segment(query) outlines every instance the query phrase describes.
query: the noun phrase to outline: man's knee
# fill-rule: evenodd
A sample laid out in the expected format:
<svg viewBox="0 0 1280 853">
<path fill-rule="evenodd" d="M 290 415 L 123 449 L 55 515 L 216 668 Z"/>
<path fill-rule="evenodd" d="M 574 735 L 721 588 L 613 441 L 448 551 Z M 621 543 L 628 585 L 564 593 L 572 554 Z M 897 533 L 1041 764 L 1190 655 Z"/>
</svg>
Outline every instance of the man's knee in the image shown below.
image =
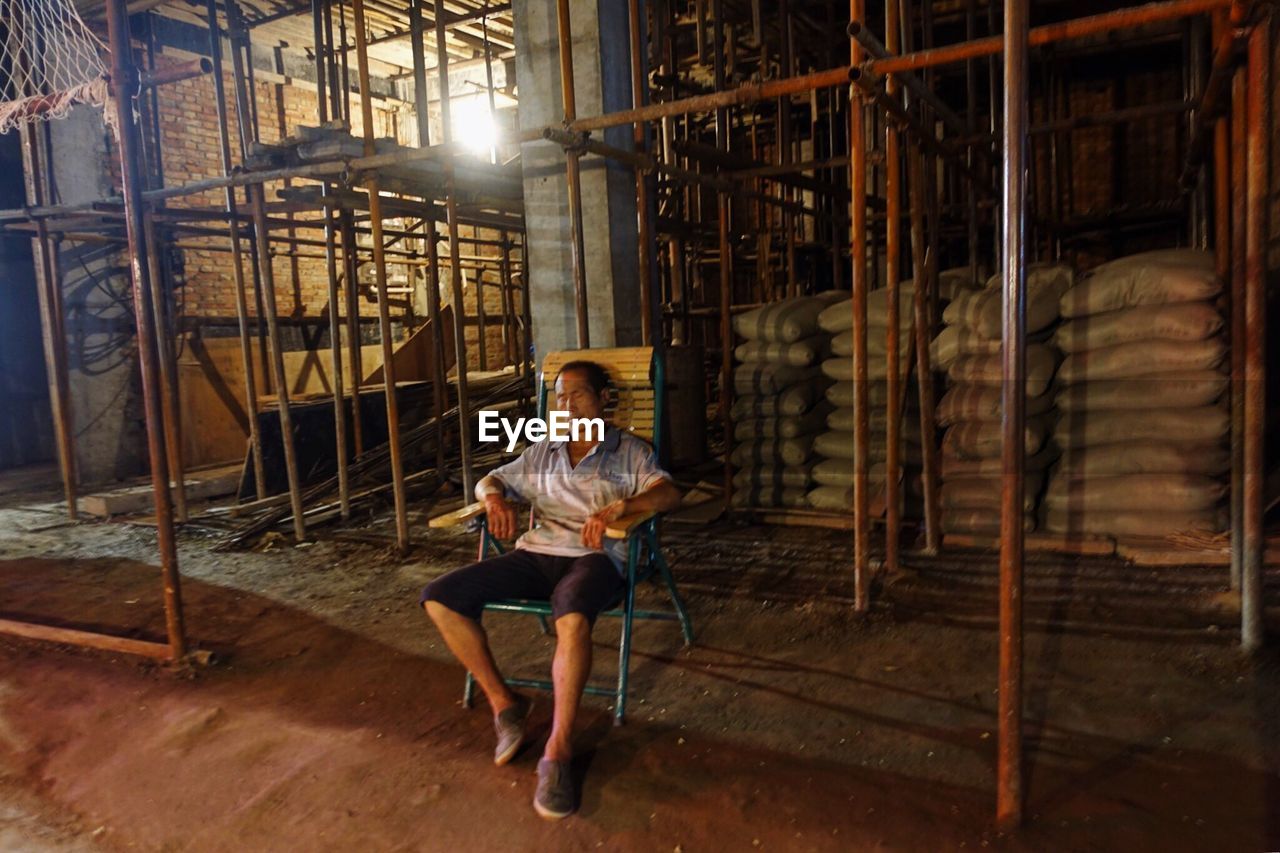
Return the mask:
<svg viewBox="0 0 1280 853">
<path fill-rule="evenodd" d="M 565 630 L 589 630 L 597 615 L 600 605 L 591 599 L 579 585 L 572 582 L 560 582 L 553 591 L 550 600 L 554 621 L 558 631 Z"/>
<path fill-rule="evenodd" d="M 478 622 L 483 609 L 483 604 L 474 601 L 464 585 L 457 582 L 454 573 L 449 573 L 430 582 L 421 593 L 420 602 L 429 617 L 437 624 L 444 620 L 460 616 Z"/>
<path fill-rule="evenodd" d="M 586 613 L 570 611 L 564 613 L 555 619 L 556 632 L 558 637 L 590 635 L 592 627 L 592 620 Z"/>
</svg>

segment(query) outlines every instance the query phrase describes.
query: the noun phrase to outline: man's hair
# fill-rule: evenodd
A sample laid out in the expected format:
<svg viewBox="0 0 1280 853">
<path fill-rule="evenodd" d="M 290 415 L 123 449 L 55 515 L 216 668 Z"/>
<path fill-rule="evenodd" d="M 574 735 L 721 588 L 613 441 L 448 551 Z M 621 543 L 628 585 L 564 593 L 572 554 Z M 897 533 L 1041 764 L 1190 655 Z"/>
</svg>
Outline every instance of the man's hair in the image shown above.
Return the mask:
<svg viewBox="0 0 1280 853">
<path fill-rule="evenodd" d="M 606 370 L 599 364 L 589 360 L 573 360 L 562 365 L 557 375 L 557 379 L 568 371 L 578 371 L 584 373 L 590 386 L 598 397 L 608 386 L 610 382 L 610 378 Z"/>
</svg>

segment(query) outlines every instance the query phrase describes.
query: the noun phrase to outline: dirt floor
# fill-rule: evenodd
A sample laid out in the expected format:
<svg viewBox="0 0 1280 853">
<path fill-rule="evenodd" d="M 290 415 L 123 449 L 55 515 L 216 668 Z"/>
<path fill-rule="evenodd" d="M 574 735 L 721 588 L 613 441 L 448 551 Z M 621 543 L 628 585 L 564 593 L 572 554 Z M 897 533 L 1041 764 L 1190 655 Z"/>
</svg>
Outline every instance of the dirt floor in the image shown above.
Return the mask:
<svg viewBox="0 0 1280 853">
<path fill-rule="evenodd" d="M 697 643 L 686 650 L 672 624 L 644 622 L 636 631 L 629 724 L 614 729 L 605 699 L 588 699 L 576 770 L 582 789 L 580 814 L 556 825 L 539 820 L 531 808 L 537 745 L 504 769 L 492 767 L 489 713 L 460 708 L 462 676 L 415 604 L 421 585 L 474 554 L 474 536 L 427 531 L 419 509 L 412 555 L 399 559 L 387 545 L 385 521 L 296 548 L 280 542 L 258 552 L 215 553 L 207 536 L 185 533 L 180 544 L 187 625 L 196 646 L 217 652 L 218 663 L 199 670 L 171 670 L 121 656 L 0 639 L 0 848 L 30 850 L 668 850 L 938 848 L 1256 850 L 1280 848 L 1280 658 L 1244 658 L 1233 645 L 1231 601 L 1220 569 L 1140 570 L 1104 560 L 1038 560 L 1029 567 L 1026 662 L 1027 822 L 1014 836 L 993 830 L 996 702 L 995 561 L 991 553 L 917 561 L 882 590 L 870 619 L 851 618 L 848 533 L 721 525 L 702 530 L 669 526 L 665 539 L 696 623 Z M 121 523 L 66 524 L 53 506 L 10 496 L 0 515 L 0 615 L 164 638 L 153 529 Z M 512 674 L 545 674 L 551 643 L 528 617 L 488 616 L 499 658 Z M 615 674 L 617 623 L 602 622 L 596 631 L 598 679 Z M 545 735 L 550 704 L 544 696 L 534 718 Z M 657 588 L 643 591 L 645 602 L 662 603 Z"/>
</svg>

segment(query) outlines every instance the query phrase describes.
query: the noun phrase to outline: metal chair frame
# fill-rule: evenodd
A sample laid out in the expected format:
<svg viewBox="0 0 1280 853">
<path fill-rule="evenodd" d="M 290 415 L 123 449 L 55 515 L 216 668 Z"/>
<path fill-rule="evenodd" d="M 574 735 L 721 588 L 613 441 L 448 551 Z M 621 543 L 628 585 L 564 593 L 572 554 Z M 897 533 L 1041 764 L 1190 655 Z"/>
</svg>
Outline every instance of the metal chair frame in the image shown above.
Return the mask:
<svg viewBox="0 0 1280 853">
<path fill-rule="evenodd" d="M 686 647 L 693 643 L 693 627 L 660 544 L 660 515 L 644 513 L 617 520 L 606 532 L 607 538 L 627 540 L 626 587 L 621 606 L 602 612 L 600 616 L 623 619 L 619 647 L 619 665 L 617 683 L 611 686 L 587 683 L 584 693 L 614 697 L 614 725 L 621 725 L 624 719 L 629 682 L 630 655 L 634 622 L 638 619 L 679 622 Z M 481 536 L 478 559 L 506 553 L 500 542 L 490 535 L 482 504 L 476 503 L 432 522 L 433 526 L 444 526 L 461 521 L 478 521 Z M 661 454 L 663 433 L 662 417 L 665 392 L 665 371 L 660 352 L 652 350 L 649 374 L 653 393 L 653 446 Z M 545 634 L 551 632 L 546 618 L 552 615 L 550 602 L 545 600 L 511 599 L 492 602 L 485 606 L 485 611 L 518 613 L 537 616 Z M 654 577 L 656 572 L 672 599 L 673 610 L 638 610 L 635 606 L 636 585 Z M 570 358 L 597 360 L 616 350 L 581 350 L 551 353 L 544 362 L 561 363 Z M 511 686 L 545 690 L 554 689 L 551 680 L 507 678 L 506 683 Z M 545 372 L 539 375 L 538 413 L 541 418 L 547 414 L 548 390 Z M 469 671 L 464 682 L 463 706 L 472 707 L 474 695 L 474 678 Z"/>
</svg>

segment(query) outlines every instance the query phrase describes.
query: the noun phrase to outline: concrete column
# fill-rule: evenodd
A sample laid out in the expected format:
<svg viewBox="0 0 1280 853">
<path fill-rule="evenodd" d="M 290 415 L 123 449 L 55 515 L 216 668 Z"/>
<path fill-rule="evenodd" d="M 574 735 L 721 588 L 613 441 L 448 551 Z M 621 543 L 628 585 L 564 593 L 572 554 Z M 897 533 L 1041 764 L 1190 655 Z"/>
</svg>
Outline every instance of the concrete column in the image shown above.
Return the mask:
<svg viewBox="0 0 1280 853">
<path fill-rule="evenodd" d="M 79 478 L 85 486 L 136 476 L 145 470 L 145 434 L 143 430 L 138 367 L 133 342 L 133 322 L 130 306 L 130 284 L 126 253 L 115 246 L 65 241 L 59 251 L 68 343 L 69 384 Z M 109 147 L 100 107 L 76 106 L 65 118 L 49 122 L 54 186 L 53 203 L 74 205 L 119 195 L 112 176 L 113 149 Z"/>
<path fill-rule="evenodd" d="M 585 265 L 592 347 L 639 345 L 641 338 L 638 240 L 634 172 L 628 167 L 592 156 L 581 159 Z M 525 259 L 531 298 L 534 349 L 538 362 L 546 352 L 577 346 L 571 253 L 572 234 L 569 221 L 564 152 L 557 144 L 541 141 L 522 145 L 526 228 Z M 597 115 L 631 107 L 627 4 L 616 0 L 572 0 L 571 6 L 576 103 L 579 118 Z M 519 123 L 523 129 L 560 124 L 563 120 L 555 0 L 514 0 Z M 603 137 L 608 144 L 631 150 L 631 127 L 610 128 Z"/>
</svg>

